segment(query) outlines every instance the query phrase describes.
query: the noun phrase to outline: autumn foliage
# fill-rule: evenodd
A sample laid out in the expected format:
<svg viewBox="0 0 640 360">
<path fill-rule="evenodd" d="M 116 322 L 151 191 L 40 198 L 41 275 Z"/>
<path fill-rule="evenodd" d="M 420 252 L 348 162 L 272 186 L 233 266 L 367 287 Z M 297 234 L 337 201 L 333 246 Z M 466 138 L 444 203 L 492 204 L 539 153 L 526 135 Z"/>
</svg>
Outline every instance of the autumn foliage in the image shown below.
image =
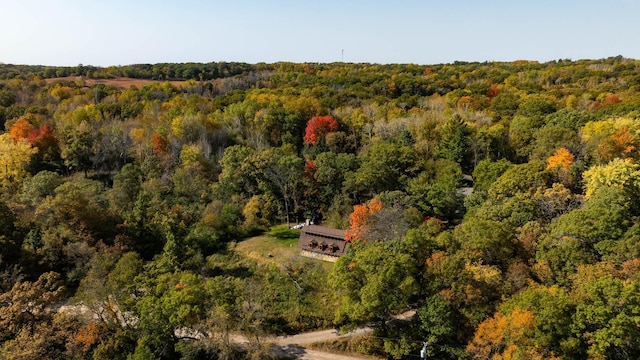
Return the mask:
<svg viewBox="0 0 640 360">
<path fill-rule="evenodd" d="M 10 130 L 10 135 L 12 139 L 16 142 L 20 139 L 28 139 L 29 135 L 34 128 L 27 120 L 21 118 L 16 121 L 13 125 Z"/>
<path fill-rule="evenodd" d="M 372 214 L 379 212 L 382 208 L 382 203 L 378 200 L 374 198 L 368 204 L 366 203 L 354 206 L 354 211 L 349 215 L 350 221 L 350 228 L 346 231 L 345 240 L 349 241 L 366 240 L 366 235 L 370 228 L 369 219 Z"/>
<path fill-rule="evenodd" d="M 505 315 L 497 313 L 491 318 L 486 320 L 479 325 L 472 340 L 467 347 L 467 351 L 471 354 L 473 359 L 558 359 L 557 357 L 544 354 L 539 347 L 534 344 L 529 338 L 529 334 L 537 328 L 534 314 L 530 311 L 516 308 L 511 314 Z"/>
<path fill-rule="evenodd" d="M 610 94 L 612 95 L 608 95 L 604 100 L 604 103 L 609 105 L 621 103 L 621 101 L 617 95 L 613 94 Z"/>
<path fill-rule="evenodd" d="M 491 99 L 498 95 L 500 91 L 500 89 L 495 85 L 491 85 L 490 89 L 487 92 L 486 96 L 490 99 Z"/>
<path fill-rule="evenodd" d="M 153 135 L 151 142 L 152 148 L 155 155 L 160 157 L 165 155 L 169 150 L 169 144 L 166 138 L 160 134 L 157 133 Z"/>
<path fill-rule="evenodd" d="M 303 139 L 305 144 L 310 145 L 316 145 L 318 141 L 324 138 L 327 134 L 338 130 L 339 126 L 336 120 L 331 116 L 316 116 L 311 118 L 307 124 L 305 131 L 305 134 Z"/>
<path fill-rule="evenodd" d="M 574 163 L 574 157 L 569 150 L 563 147 L 555 151 L 553 155 L 547 158 L 547 169 L 551 169 L 557 167 L 561 167 L 563 170 L 568 171 L 569 167 Z"/>
<path fill-rule="evenodd" d="M 624 126 L 615 131 L 615 133 L 601 141 L 598 147 L 598 152 L 601 156 L 602 159 L 607 160 L 612 159 L 616 157 L 627 158 L 633 154 L 637 147 L 636 144 L 638 142 L 628 127 Z"/>
</svg>

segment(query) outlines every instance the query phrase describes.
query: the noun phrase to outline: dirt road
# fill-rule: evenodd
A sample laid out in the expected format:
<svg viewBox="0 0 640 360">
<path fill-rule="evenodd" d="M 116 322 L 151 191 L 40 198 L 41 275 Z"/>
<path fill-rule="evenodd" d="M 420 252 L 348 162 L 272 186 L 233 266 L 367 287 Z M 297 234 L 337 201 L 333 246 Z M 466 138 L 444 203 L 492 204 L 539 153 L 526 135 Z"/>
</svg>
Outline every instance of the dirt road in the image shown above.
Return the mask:
<svg viewBox="0 0 640 360">
<path fill-rule="evenodd" d="M 336 329 L 318 331 L 288 336 L 282 336 L 275 338 L 274 343 L 279 349 L 281 355 L 297 359 L 310 360 L 351 360 L 372 359 L 372 357 L 361 357 L 345 355 L 340 355 L 314 350 L 306 349 L 304 346 L 312 343 L 336 339 L 344 337 L 364 335 L 372 331 L 370 327 L 362 327 L 346 334 L 340 334 Z M 397 320 L 407 320 L 414 316 L 416 312 L 413 310 L 402 313 L 394 318 Z"/>
<path fill-rule="evenodd" d="M 332 329 L 299 334 L 291 336 L 282 336 L 275 338 L 274 344 L 278 347 L 278 352 L 282 355 L 297 359 L 310 360 L 336 360 L 373 359 L 370 357 L 366 358 L 347 355 L 339 355 L 331 353 L 308 349 L 303 346 L 312 343 L 331 340 L 345 337 L 363 335 L 373 331 L 368 327 L 363 327 L 346 334 L 341 334 L 336 330 Z"/>
</svg>

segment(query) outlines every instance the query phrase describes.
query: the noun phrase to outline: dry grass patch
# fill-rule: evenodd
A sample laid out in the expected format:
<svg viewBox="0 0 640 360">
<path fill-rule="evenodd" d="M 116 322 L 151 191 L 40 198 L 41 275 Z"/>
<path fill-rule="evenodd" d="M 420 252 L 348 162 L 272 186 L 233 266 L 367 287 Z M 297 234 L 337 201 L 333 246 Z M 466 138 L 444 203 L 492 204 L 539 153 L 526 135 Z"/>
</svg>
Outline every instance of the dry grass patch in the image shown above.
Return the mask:
<svg viewBox="0 0 640 360">
<path fill-rule="evenodd" d="M 93 86 L 99 84 L 103 84 L 107 86 L 112 86 L 121 89 L 127 89 L 133 86 L 138 88 L 155 83 L 164 83 L 164 81 L 145 79 L 127 78 L 121 77 L 106 79 L 92 79 L 79 76 L 69 76 L 71 77 L 50 78 L 45 80 L 46 84 L 50 84 L 58 82 L 67 81 L 73 82 L 82 81 L 88 86 Z M 167 81 L 178 88 L 186 82 L 181 80 L 179 81 Z"/>
</svg>

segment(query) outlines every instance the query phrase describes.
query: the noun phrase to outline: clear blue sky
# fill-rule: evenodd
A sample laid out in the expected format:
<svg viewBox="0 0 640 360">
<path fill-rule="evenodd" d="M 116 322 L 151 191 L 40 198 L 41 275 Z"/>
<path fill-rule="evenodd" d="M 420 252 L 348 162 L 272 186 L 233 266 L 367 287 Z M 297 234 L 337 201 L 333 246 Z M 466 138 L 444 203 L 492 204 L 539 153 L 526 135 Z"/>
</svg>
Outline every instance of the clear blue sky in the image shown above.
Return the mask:
<svg viewBox="0 0 640 360">
<path fill-rule="evenodd" d="M 539 0 L 535 1 L 477 0 L 440 1 L 394 0 L 295 0 L 173 0 L 0 0 L 0 63 L 74 66 L 79 64 L 102 66 L 142 63 L 234 61 L 253 63 L 286 61 L 297 62 L 341 62 L 344 49 L 344 62 L 436 64 L 457 61 L 511 61 L 521 59 L 545 61 L 560 59 L 595 59 L 618 55 L 640 59 L 640 0 Z"/>
</svg>

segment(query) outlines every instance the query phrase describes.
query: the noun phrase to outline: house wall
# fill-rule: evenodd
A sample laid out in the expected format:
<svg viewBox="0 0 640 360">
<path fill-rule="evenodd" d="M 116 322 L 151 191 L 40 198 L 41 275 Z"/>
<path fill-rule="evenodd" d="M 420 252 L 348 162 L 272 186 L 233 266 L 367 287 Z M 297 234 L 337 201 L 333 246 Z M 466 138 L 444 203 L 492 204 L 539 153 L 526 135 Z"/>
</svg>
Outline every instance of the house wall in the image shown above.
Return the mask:
<svg viewBox="0 0 640 360">
<path fill-rule="evenodd" d="M 312 258 L 324 261 L 332 262 L 336 262 L 339 258 L 336 256 L 332 256 L 325 254 L 314 252 L 307 250 L 301 250 L 301 256 Z"/>
</svg>

